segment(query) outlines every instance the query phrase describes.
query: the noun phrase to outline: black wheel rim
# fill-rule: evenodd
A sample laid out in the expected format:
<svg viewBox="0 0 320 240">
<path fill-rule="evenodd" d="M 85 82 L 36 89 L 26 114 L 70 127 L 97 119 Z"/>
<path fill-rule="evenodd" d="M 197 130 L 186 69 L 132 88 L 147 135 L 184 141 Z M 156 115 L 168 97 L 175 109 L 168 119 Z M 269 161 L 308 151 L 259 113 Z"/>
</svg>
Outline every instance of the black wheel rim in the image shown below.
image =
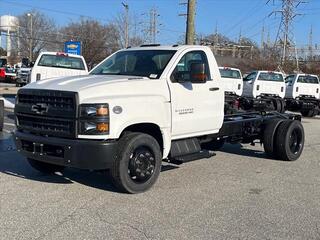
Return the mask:
<svg viewBox="0 0 320 240">
<path fill-rule="evenodd" d="M 302 134 L 300 130 L 300 129 L 295 128 L 291 133 L 289 139 L 289 145 L 290 151 L 294 154 L 300 153 L 299 152 L 302 146 Z"/>
<path fill-rule="evenodd" d="M 128 173 L 132 181 L 136 183 L 144 183 L 148 181 L 152 176 L 154 172 L 156 163 L 154 154 L 153 153 L 149 148 L 145 147 L 139 147 L 134 150 L 130 156 L 128 169 Z"/>
</svg>

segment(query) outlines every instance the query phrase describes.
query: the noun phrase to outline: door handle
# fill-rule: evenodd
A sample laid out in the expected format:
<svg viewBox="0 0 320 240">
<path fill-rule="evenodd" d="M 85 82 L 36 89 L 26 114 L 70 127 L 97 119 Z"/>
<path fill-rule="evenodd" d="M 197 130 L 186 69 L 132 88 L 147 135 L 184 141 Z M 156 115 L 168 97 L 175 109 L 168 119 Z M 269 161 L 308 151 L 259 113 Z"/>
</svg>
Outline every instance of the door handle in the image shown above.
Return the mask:
<svg viewBox="0 0 320 240">
<path fill-rule="evenodd" d="M 218 91 L 219 89 L 219 87 L 213 87 L 208 89 L 210 90 L 208 91 Z"/>
</svg>

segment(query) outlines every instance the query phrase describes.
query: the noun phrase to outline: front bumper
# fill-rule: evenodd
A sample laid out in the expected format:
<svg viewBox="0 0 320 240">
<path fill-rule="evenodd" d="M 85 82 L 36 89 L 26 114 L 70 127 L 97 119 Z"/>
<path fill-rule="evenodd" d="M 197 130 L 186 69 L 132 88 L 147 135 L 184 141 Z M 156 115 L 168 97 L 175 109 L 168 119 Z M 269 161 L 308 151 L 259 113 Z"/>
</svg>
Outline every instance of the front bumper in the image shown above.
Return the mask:
<svg viewBox="0 0 320 240">
<path fill-rule="evenodd" d="M 14 137 L 17 150 L 26 157 L 29 158 L 44 162 L 68 167 L 72 167 L 82 169 L 97 170 L 101 170 L 110 168 L 115 158 L 117 147 L 117 141 L 110 142 L 92 140 L 65 139 L 63 138 L 44 137 L 17 131 L 16 132 Z"/>
</svg>

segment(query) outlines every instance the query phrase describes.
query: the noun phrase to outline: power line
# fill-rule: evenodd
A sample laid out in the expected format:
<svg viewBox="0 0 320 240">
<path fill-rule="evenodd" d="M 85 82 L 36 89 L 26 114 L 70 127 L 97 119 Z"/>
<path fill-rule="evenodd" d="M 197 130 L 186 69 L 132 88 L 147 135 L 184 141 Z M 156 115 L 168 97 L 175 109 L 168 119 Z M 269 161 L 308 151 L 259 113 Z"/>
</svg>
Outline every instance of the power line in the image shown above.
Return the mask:
<svg viewBox="0 0 320 240">
<path fill-rule="evenodd" d="M 52 12 L 58 13 L 70 16 L 70 15 L 80 17 L 84 17 L 86 18 L 100 20 L 108 22 L 111 20 L 106 18 L 93 17 L 88 15 L 76 13 L 75 12 L 63 11 L 55 9 L 41 7 L 37 7 L 33 5 L 22 3 L 14 2 L 6 0 L 1 0 L 1 2 L 13 5 L 26 7 L 29 8 L 42 10 Z"/>
</svg>

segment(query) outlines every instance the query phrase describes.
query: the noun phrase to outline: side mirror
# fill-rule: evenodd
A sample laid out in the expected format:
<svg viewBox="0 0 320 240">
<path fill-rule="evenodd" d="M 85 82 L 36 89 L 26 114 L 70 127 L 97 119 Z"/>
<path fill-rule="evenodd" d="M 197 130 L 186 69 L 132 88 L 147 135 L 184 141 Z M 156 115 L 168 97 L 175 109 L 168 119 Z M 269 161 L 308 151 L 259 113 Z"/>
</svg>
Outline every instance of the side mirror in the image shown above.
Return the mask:
<svg viewBox="0 0 320 240">
<path fill-rule="evenodd" d="M 192 83 L 204 83 L 206 82 L 208 77 L 205 72 L 205 64 L 203 63 L 192 63 L 190 66 L 190 79 Z"/>
<path fill-rule="evenodd" d="M 34 62 L 30 62 L 29 66 L 32 68 L 34 66 Z"/>
</svg>

